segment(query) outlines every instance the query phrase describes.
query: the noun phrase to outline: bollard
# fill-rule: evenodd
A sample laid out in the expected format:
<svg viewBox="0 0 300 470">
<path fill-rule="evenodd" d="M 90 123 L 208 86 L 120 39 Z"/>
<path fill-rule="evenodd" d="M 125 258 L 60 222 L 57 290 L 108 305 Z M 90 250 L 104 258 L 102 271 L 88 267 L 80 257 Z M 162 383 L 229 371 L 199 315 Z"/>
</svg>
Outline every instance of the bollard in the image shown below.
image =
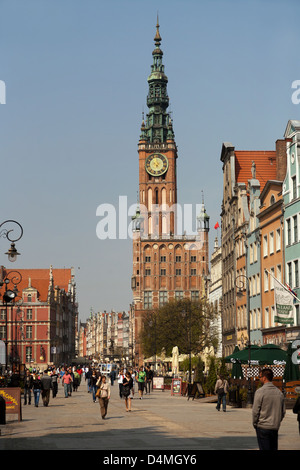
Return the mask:
<svg viewBox="0 0 300 470">
<path fill-rule="evenodd" d="M 6 404 L 5 400 L 1 395 L 0 397 L 0 424 L 6 424 Z"/>
</svg>

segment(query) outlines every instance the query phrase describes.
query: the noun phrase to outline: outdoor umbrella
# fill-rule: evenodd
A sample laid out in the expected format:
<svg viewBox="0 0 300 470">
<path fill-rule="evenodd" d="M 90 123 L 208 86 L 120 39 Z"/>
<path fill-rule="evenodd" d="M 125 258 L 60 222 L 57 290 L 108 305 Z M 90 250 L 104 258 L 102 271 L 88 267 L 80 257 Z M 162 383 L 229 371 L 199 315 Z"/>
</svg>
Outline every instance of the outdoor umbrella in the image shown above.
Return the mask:
<svg viewBox="0 0 300 470">
<path fill-rule="evenodd" d="M 233 364 L 232 370 L 231 373 L 231 377 L 235 379 L 236 378 L 242 378 L 243 376 L 243 374 L 240 362 L 239 362 L 235 359 L 235 355 L 240 352 L 240 350 L 238 346 L 235 346 L 233 353 L 225 358 L 225 362 Z"/>
<path fill-rule="evenodd" d="M 233 363 L 232 371 L 231 373 L 231 377 L 234 379 L 242 379 L 243 377 L 243 373 L 241 365 L 241 363 L 237 361 Z"/>
<path fill-rule="evenodd" d="M 248 364 L 249 354 L 249 348 L 248 346 L 241 350 L 240 350 L 235 353 L 233 353 L 225 358 L 225 362 L 229 363 L 233 363 L 238 362 L 241 364 Z M 259 346 L 255 345 L 250 345 L 250 358 L 252 361 L 252 356 L 256 351 L 260 349 Z"/>
<path fill-rule="evenodd" d="M 274 365 L 287 362 L 287 352 L 281 349 L 278 345 L 272 344 L 266 344 L 261 347 L 251 355 L 251 364 L 270 365 Z"/>
<path fill-rule="evenodd" d="M 231 358 L 234 358 L 234 355 L 240 351 L 239 347 L 236 345 L 234 350 L 232 354 L 226 357 L 225 358 L 225 362 L 228 363 L 232 363 Z"/>
<path fill-rule="evenodd" d="M 292 347 L 292 343 L 289 343 L 288 346 L 287 353 L 287 357 L 284 374 L 283 377 L 283 381 L 288 382 L 293 381 L 300 380 L 300 378 L 299 365 L 295 363 L 295 360 L 293 354 L 297 349 Z"/>
</svg>

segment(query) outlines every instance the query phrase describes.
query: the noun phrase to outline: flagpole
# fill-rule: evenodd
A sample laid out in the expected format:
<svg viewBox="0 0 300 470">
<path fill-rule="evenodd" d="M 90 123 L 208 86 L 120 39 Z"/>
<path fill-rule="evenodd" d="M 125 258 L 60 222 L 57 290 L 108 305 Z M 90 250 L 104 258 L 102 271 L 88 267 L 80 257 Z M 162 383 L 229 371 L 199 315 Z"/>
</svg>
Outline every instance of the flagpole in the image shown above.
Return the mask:
<svg viewBox="0 0 300 470">
<path fill-rule="evenodd" d="M 266 269 L 265 271 L 275 279 L 283 288 L 299 302 L 300 302 L 300 299 L 292 292 L 285 286 L 270 272 Z"/>
</svg>

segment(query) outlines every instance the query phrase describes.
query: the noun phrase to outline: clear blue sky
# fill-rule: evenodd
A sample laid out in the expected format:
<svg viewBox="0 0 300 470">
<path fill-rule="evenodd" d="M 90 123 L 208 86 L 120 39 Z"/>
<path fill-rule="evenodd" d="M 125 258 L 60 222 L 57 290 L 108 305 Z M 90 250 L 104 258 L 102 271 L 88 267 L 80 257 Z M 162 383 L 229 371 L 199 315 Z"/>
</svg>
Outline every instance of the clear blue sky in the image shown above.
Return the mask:
<svg viewBox="0 0 300 470">
<path fill-rule="evenodd" d="M 0 79 L 6 83 L 6 105 L 0 105 L 1 173 L 1 220 L 14 219 L 23 224 L 24 234 L 17 246 L 22 255 L 13 268 L 75 267 L 80 315 L 82 322 L 89 316 L 90 310 L 127 310 L 131 301 L 130 279 L 132 272 L 131 240 L 99 240 L 96 235 L 96 209 L 100 204 L 109 203 L 118 206 L 118 196 L 127 195 L 129 204 L 135 204 L 138 185 L 138 158 L 137 149 L 142 113 L 146 112 L 147 78 L 150 73 L 157 12 L 159 16 L 165 71 L 169 79 L 168 88 L 178 151 L 178 203 L 200 204 L 203 189 L 207 211 L 211 218 L 210 252 L 216 232 L 213 227 L 220 218 L 222 198 L 222 171 L 220 156 L 223 141 L 230 141 L 238 149 L 274 150 L 276 139 L 282 138 L 288 119 L 300 119 L 300 107 L 291 102 L 292 82 L 300 79 L 299 41 L 300 1 L 244 0 L 165 0 L 153 2 L 142 0 L 0 0 Z M 1 239 L 2 253 L 8 249 L 6 241 Z M 6 256 L 2 255 L 1 264 L 7 265 Z"/>
</svg>

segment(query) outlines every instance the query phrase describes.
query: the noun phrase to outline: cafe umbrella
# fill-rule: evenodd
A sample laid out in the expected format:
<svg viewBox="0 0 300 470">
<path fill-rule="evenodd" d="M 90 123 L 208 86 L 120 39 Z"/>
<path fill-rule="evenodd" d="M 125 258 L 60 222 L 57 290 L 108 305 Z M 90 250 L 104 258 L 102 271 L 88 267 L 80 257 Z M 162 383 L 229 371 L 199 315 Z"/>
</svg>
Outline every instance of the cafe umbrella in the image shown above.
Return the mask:
<svg viewBox="0 0 300 470">
<path fill-rule="evenodd" d="M 249 348 L 248 346 L 243 349 L 236 352 L 226 357 L 225 358 L 225 362 L 229 363 L 233 363 L 238 362 L 241 364 L 248 364 L 249 360 Z M 255 352 L 260 349 L 260 347 L 256 345 L 250 345 L 250 360 L 252 363 L 252 357 L 254 353 Z"/>
<path fill-rule="evenodd" d="M 240 352 L 240 350 L 238 346 L 236 345 L 234 350 L 233 353 L 226 357 L 225 358 L 225 362 L 227 363 L 231 363 L 231 361 L 232 363 L 231 358 L 235 358 L 235 354 L 239 352 Z"/>
<path fill-rule="evenodd" d="M 284 382 L 288 382 L 300 380 L 300 376 L 299 367 L 300 362 L 299 359 L 297 361 L 297 347 L 293 348 L 292 343 L 289 343 L 288 346 L 287 353 L 287 357 L 283 379 Z M 300 354 L 300 349 L 298 351 Z"/>
<path fill-rule="evenodd" d="M 251 355 L 251 364 L 268 365 L 275 365 L 286 364 L 287 360 L 287 352 L 279 347 L 278 345 L 272 344 L 265 344 L 256 351 Z"/>
<path fill-rule="evenodd" d="M 232 354 L 226 358 L 225 357 L 225 361 L 233 364 L 232 370 L 231 373 L 231 377 L 234 379 L 239 379 L 243 378 L 243 374 L 241 364 L 235 357 L 236 354 L 240 352 L 240 350 L 238 346 L 236 346 Z M 233 361 L 231 361 L 231 358 L 233 358 Z"/>
</svg>

